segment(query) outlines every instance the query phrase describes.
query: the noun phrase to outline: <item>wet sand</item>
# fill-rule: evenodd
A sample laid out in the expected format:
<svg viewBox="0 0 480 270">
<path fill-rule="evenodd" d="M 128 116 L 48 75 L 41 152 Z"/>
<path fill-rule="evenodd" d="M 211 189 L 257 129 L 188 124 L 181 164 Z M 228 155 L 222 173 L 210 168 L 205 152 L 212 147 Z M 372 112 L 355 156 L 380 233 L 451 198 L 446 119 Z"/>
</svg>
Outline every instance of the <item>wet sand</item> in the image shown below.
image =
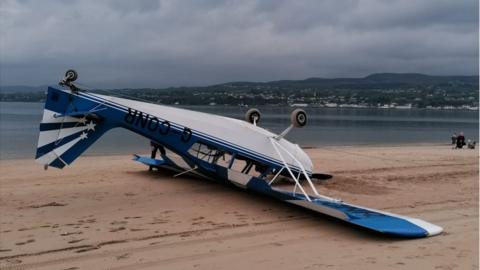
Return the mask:
<svg viewBox="0 0 480 270">
<path fill-rule="evenodd" d="M 317 168 L 333 174 L 335 178 L 316 184 L 320 193 L 349 202 L 423 219 L 443 227 L 445 233 L 434 237 L 412 240 L 397 239 L 380 235 L 274 200 L 215 183 L 186 176 L 172 178 L 172 173 L 148 172 L 145 167 L 130 160 L 130 156 L 93 156 L 81 157 L 71 166 L 62 170 L 50 168 L 46 171 L 32 160 L 0 160 L 0 269 L 266 269 L 478 269 L 478 150 L 453 150 L 447 145 L 418 145 L 414 146 L 354 147 L 325 147 L 307 150 Z"/>
</svg>

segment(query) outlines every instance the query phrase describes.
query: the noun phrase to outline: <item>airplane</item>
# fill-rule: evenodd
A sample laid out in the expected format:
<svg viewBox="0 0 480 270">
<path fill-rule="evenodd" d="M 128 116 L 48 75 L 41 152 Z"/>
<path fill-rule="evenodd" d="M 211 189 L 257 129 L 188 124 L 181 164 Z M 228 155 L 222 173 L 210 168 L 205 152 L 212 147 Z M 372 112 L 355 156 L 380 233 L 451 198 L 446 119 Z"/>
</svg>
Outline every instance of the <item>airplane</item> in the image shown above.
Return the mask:
<svg viewBox="0 0 480 270">
<path fill-rule="evenodd" d="M 134 155 L 133 160 L 156 168 L 176 171 L 175 177 L 188 174 L 231 185 L 324 214 L 381 234 L 404 238 L 418 238 L 437 235 L 442 232 L 443 228 L 420 219 L 399 215 L 348 203 L 341 200 L 319 194 L 314 183 L 314 179 L 328 179 L 330 175 L 322 173 L 315 173 L 313 163 L 307 154 L 296 144 L 289 142 L 285 137 L 292 129 L 305 127 L 307 123 L 307 115 L 303 109 L 295 109 L 291 115 L 291 125 L 279 134 L 275 134 L 259 126 L 261 115 L 258 109 L 249 109 L 245 116 L 245 121 L 211 114 L 112 96 L 97 94 L 81 89 L 74 82 L 79 75 L 73 70 L 68 70 L 57 87 L 49 87 L 41 122 L 35 161 L 47 167 L 62 168 L 69 165 L 107 131 L 114 128 L 124 128 L 143 136 L 162 148 L 160 158 Z M 285 181 L 292 183 L 288 188 L 276 184 Z"/>
</svg>

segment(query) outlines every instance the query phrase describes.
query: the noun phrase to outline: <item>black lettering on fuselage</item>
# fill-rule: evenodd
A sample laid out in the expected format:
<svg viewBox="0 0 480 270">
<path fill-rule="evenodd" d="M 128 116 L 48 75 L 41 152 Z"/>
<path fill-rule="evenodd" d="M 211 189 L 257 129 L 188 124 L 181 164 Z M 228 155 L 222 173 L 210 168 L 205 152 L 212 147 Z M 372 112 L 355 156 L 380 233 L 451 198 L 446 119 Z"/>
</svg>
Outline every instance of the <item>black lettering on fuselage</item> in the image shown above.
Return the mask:
<svg viewBox="0 0 480 270">
<path fill-rule="evenodd" d="M 158 118 L 154 117 L 153 117 L 149 119 L 148 125 L 148 129 L 153 132 L 154 131 L 156 131 L 159 125 L 159 121 Z"/>
<path fill-rule="evenodd" d="M 130 108 L 128 108 L 128 114 L 125 115 L 124 120 L 127 123 L 132 124 L 135 120 L 136 116 L 138 112 L 137 110 L 133 110 Z"/>
<path fill-rule="evenodd" d="M 184 142 L 188 142 L 190 139 L 192 135 L 192 131 L 189 128 L 185 127 L 181 136 L 181 140 Z"/>
<path fill-rule="evenodd" d="M 140 112 L 140 111 L 128 108 L 128 113 L 124 117 L 124 121 L 129 124 L 134 125 L 138 127 L 145 128 L 152 132 L 158 131 L 161 135 L 165 135 L 169 133 L 170 129 L 170 122 L 165 120 L 161 122 L 158 118 L 145 113 Z"/>
<path fill-rule="evenodd" d="M 170 130 L 170 122 L 165 120 L 165 121 L 162 122 L 159 129 L 159 133 L 163 135 L 169 134 L 168 133 Z"/>
<path fill-rule="evenodd" d="M 145 128 L 147 126 L 149 115 L 147 114 L 144 115 L 142 112 L 139 112 L 139 114 L 136 119 L 135 125 L 138 126 L 140 124 L 142 128 Z"/>
</svg>

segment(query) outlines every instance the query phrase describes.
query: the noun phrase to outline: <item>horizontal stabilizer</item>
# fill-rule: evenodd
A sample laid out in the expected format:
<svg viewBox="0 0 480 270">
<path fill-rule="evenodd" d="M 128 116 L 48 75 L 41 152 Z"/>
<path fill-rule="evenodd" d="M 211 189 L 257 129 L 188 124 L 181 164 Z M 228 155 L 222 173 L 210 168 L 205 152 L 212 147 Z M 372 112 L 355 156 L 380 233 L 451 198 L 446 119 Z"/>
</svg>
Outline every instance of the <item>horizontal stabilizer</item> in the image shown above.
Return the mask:
<svg viewBox="0 0 480 270">
<path fill-rule="evenodd" d="M 165 164 L 166 162 L 165 160 L 161 159 L 153 159 L 148 157 L 136 155 L 136 153 L 131 160 L 137 161 L 146 165 L 151 166 L 160 166 Z"/>
</svg>

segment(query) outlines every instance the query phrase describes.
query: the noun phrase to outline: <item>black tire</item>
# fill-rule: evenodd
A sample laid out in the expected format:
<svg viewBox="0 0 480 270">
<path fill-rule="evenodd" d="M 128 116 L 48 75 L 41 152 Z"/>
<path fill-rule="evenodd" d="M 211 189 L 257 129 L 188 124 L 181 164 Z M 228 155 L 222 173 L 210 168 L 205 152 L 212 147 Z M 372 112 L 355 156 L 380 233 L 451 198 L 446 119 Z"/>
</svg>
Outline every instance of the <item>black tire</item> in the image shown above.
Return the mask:
<svg viewBox="0 0 480 270">
<path fill-rule="evenodd" d="M 306 112 L 302 109 L 295 109 L 291 114 L 291 122 L 293 126 L 299 128 L 304 127 L 307 123 L 307 116 Z"/>
<path fill-rule="evenodd" d="M 261 114 L 259 110 L 255 108 L 252 108 L 247 111 L 245 115 L 245 120 L 250 123 L 252 124 L 256 123 L 257 124 L 259 123 L 261 118 Z"/>
<path fill-rule="evenodd" d="M 65 78 L 66 80 L 71 82 L 75 81 L 78 77 L 78 73 L 74 70 L 72 69 L 68 69 L 70 70 L 67 70 L 65 74 Z"/>
</svg>

